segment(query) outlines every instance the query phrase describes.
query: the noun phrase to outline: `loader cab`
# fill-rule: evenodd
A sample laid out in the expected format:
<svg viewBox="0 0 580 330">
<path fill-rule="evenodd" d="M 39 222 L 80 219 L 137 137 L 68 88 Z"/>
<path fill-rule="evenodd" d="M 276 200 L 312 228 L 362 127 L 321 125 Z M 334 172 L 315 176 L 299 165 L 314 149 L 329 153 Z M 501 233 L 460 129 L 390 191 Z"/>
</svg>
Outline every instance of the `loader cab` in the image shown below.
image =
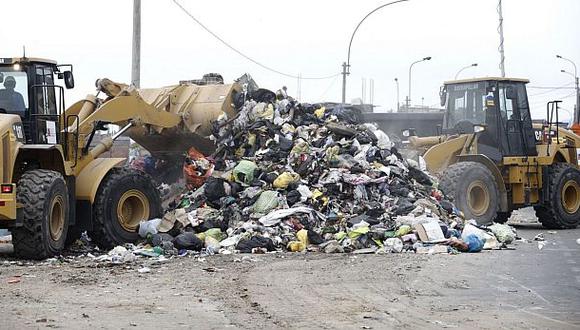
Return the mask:
<svg viewBox="0 0 580 330">
<path fill-rule="evenodd" d="M 49 60 L 23 57 L 25 58 L 0 58 L 0 114 L 8 114 L 19 115 L 22 121 L 24 134 L 23 140 L 30 144 L 58 144 L 60 138 L 58 133 L 63 125 L 61 115 L 65 109 L 64 98 L 64 88 L 55 83 L 55 79 L 64 79 L 65 88 L 74 88 L 74 79 L 72 73 L 72 65 L 58 65 L 53 61 Z M 68 70 L 60 70 L 63 68 L 71 68 Z"/>
<path fill-rule="evenodd" d="M 443 133 L 450 134 L 479 134 L 477 146 L 478 153 L 485 155 L 498 164 L 502 161 L 503 157 L 518 156 L 537 156 L 535 135 L 533 130 L 526 90 L 527 80 L 511 78 L 485 78 L 445 82 L 440 92 L 441 103 L 446 109 L 443 126 Z"/>
</svg>

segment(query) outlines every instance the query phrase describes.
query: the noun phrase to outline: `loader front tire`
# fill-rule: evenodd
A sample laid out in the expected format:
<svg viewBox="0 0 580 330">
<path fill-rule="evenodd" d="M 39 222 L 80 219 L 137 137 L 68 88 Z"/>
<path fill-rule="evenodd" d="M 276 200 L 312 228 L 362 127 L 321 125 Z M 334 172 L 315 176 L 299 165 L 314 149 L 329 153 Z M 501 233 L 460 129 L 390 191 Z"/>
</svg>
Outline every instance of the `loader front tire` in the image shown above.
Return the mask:
<svg viewBox="0 0 580 330">
<path fill-rule="evenodd" d="M 17 202 L 22 205 L 22 226 L 14 228 L 12 232 L 15 255 L 20 258 L 31 259 L 43 259 L 60 253 L 65 245 L 69 220 L 69 197 L 65 181 L 62 175 L 56 171 L 36 169 L 24 173 L 18 183 L 17 188 Z"/>
<path fill-rule="evenodd" d="M 476 162 L 466 161 L 453 164 L 449 166 L 443 174 L 440 183 L 440 187 L 444 194 L 453 198 L 454 203 L 457 208 L 463 212 L 466 220 L 474 219 L 478 224 L 485 225 L 490 224 L 496 218 L 499 207 L 499 191 L 495 180 L 490 170 L 482 164 Z"/>
<path fill-rule="evenodd" d="M 94 222 L 93 230 L 87 234 L 102 248 L 109 249 L 125 243 L 135 242 L 138 238 L 138 227 L 140 222 L 159 217 L 162 211 L 159 194 L 150 177 L 142 172 L 125 168 L 113 168 L 105 177 L 99 187 L 93 208 Z"/>
<path fill-rule="evenodd" d="M 546 203 L 541 205 L 535 206 L 536 215 L 543 226 L 549 229 L 575 229 L 580 223 L 580 171 L 569 164 L 556 164 L 551 166 L 549 173 L 548 197 Z"/>
</svg>

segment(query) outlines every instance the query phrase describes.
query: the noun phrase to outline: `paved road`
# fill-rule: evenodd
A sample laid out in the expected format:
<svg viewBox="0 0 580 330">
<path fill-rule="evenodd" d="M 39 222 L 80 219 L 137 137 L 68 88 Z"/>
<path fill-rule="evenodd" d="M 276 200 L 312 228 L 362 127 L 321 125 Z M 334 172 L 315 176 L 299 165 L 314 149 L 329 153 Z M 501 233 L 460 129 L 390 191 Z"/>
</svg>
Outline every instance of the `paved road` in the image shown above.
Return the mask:
<svg viewBox="0 0 580 330">
<path fill-rule="evenodd" d="M 450 274 L 459 281 L 440 286 L 438 290 L 442 295 L 442 306 L 451 308 L 455 305 L 472 304 L 474 308 L 472 318 L 477 319 L 477 314 L 497 317 L 500 325 L 516 328 L 519 321 L 523 327 L 560 329 L 580 328 L 580 246 L 575 241 L 580 238 L 580 229 L 555 231 L 552 235 L 538 224 L 525 224 L 516 227 L 521 237 L 531 240 L 539 233 L 544 233 L 545 246 L 540 250 L 536 241 L 515 244 L 515 250 L 493 251 L 470 255 L 466 254 L 458 256 L 457 260 L 450 262 L 446 260 L 440 265 L 429 263 L 426 270 L 437 272 L 442 265 L 446 273 L 435 276 L 434 280 L 448 281 Z"/>
</svg>

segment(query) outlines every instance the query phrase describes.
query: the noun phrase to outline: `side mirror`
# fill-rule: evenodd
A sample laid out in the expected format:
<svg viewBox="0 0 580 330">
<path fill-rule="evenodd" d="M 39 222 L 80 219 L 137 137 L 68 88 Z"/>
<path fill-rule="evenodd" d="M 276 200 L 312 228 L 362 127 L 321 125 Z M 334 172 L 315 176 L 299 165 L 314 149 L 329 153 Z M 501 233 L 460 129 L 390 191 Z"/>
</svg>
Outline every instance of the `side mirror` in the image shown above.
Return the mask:
<svg viewBox="0 0 580 330">
<path fill-rule="evenodd" d="M 445 106 L 447 95 L 447 91 L 444 85 L 440 89 L 440 94 L 439 92 L 440 98 L 440 104 L 441 106 Z"/>
<path fill-rule="evenodd" d="M 0 82 L 1 84 L 4 80 L 4 76 L 3 73 L 0 73 Z"/>
<path fill-rule="evenodd" d="M 74 88 L 74 77 L 72 72 L 70 71 L 65 71 L 63 72 L 64 82 L 67 89 L 71 89 Z"/>
</svg>

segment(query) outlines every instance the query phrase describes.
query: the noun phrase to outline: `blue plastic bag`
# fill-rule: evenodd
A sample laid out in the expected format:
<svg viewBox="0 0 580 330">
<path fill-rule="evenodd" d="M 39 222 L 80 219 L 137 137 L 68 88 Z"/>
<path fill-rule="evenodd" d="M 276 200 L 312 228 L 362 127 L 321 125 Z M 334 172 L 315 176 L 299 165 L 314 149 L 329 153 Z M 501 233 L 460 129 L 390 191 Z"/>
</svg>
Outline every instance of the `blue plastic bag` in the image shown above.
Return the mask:
<svg viewBox="0 0 580 330">
<path fill-rule="evenodd" d="M 485 242 L 476 235 L 475 234 L 471 234 L 466 237 L 464 241 L 468 244 L 468 252 L 472 253 L 475 252 L 480 252 L 483 248 Z"/>
</svg>

